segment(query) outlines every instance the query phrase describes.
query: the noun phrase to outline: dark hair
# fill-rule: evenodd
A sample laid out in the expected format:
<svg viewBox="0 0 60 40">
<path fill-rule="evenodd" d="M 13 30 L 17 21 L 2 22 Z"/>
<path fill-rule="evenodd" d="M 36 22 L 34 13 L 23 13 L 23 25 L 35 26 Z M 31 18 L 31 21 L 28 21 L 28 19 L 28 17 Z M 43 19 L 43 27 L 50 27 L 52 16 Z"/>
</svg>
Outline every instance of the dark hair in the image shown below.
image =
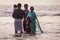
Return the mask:
<svg viewBox="0 0 60 40">
<path fill-rule="evenodd" d="M 14 7 L 15 8 L 18 6 L 15 4 Z"/>
<path fill-rule="evenodd" d="M 18 3 L 17 6 L 20 7 L 22 6 L 21 3 Z"/>
<path fill-rule="evenodd" d="M 25 4 L 23 5 L 28 7 L 28 4 Z"/>
<path fill-rule="evenodd" d="M 34 11 L 34 7 L 32 6 L 31 5 L 30 10 L 32 8 Z"/>
<path fill-rule="evenodd" d="M 30 8 L 34 8 L 32 5 Z"/>
</svg>

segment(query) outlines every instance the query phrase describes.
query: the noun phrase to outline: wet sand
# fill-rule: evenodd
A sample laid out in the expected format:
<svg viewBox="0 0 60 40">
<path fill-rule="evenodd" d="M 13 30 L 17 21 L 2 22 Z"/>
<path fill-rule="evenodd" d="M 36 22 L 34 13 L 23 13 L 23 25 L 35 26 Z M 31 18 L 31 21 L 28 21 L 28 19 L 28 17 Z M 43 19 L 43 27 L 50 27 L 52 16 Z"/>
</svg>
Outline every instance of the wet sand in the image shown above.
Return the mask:
<svg viewBox="0 0 60 40">
<path fill-rule="evenodd" d="M 11 17 L 0 17 L 0 40 L 60 40 L 60 18 L 59 20 L 60 16 L 44 16 L 42 17 L 38 17 L 42 30 L 43 28 L 44 33 L 40 33 L 40 31 L 38 31 L 36 32 L 36 36 L 31 36 L 26 34 L 22 34 L 22 37 L 16 37 L 12 36 L 14 35 L 14 19 Z"/>
</svg>

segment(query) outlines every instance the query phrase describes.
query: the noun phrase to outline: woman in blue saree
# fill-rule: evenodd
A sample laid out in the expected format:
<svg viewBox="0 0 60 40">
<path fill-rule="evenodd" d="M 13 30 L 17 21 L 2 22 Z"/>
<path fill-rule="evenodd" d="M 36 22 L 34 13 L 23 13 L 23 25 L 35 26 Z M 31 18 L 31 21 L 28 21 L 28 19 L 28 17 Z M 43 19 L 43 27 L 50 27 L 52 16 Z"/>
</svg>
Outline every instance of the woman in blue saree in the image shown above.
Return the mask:
<svg viewBox="0 0 60 40">
<path fill-rule="evenodd" d="M 34 7 L 31 7 L 30 9 L 31 11 L 28 15 L 29 19 L 30 17 L 31 22 L 30 23 L 31 33 L 34 34 L 36 33 L 36 26 L 40 28 L 41 33 L 43 33 L 42 29 L 41 28 L 36 15 L 34 11 Z"/>
</svg>

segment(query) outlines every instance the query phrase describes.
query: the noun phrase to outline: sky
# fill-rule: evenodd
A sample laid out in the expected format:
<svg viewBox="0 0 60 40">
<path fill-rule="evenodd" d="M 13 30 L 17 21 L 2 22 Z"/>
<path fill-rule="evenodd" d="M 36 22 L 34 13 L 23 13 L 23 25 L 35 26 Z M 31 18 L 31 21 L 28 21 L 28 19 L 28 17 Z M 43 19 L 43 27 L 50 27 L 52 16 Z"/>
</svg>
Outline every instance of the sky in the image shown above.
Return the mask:
<svg viewBox="0 0 60 40">
<path fill-rule="evenodd" d="M 18 3 L 26 4 L 25 3 L 32 5 L 60 5 L 60 0 L 0 0 L 0 5 L 12 5 Z"/>
<path fill-rule="evenodd" d="M 29 4 L 29 8 L 30 6 L 39 5 L 60 5 L 60 0 L 0 0 L 0 5 L 13 5 L 19 3 L 23 4 L 22 5 L 22 8 L 25 8 L 23 6 L 25 3 Z M 12 7 L 13 9 L 13 6 Z"/>
</svg>

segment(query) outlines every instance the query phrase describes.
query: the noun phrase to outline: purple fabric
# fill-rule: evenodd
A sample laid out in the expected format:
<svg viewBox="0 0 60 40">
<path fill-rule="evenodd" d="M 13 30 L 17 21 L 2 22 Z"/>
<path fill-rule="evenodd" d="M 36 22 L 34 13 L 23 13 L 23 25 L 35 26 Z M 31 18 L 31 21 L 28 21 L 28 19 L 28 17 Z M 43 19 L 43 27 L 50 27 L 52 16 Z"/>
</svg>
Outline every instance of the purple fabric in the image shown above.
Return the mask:
<svg viewBox="0 0 60 40">
<path fill-rule="evenodd" d="M 29 12 L 29 10 L 24 10 L 24 11 L 26 15 L 27 16 Z"/>
<path fill-rule="evenodd" d="M 15 30 L 18 31 L 22 30 L 22 19 L 15 19 L 14 25 L 15 23 L 14 27 L 15 25 Z"/>
</svg>

